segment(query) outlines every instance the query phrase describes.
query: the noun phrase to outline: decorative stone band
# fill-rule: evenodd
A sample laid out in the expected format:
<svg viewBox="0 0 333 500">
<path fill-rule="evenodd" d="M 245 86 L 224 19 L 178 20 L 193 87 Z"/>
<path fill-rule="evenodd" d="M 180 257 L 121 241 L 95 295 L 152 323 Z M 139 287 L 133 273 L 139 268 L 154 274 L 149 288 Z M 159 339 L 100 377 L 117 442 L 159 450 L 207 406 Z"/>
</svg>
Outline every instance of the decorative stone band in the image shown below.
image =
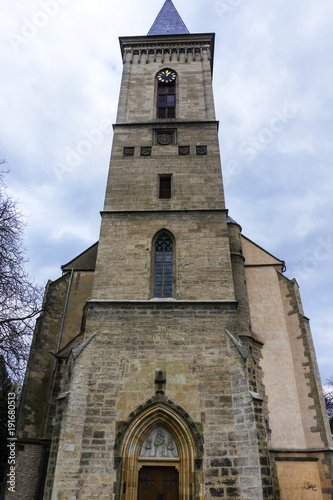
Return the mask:
<svg viewBox="0 0 333 500">
<path fill-rule="evenodd" d="M 170 62 L 173 60 L 179 61 L 183 59 L 185 63 L 196 61 L 211 60 L 210 46 L 206 43 L 199 43 L 187 45 L 181 43 L 166 47 L 160 45 L 156 46 L 147 43 L 138 47 L 134 46 L 125 46 L 124 48 L 123 63 L 140 63 L 159 62 L 163 63 Z"/>
</svg>

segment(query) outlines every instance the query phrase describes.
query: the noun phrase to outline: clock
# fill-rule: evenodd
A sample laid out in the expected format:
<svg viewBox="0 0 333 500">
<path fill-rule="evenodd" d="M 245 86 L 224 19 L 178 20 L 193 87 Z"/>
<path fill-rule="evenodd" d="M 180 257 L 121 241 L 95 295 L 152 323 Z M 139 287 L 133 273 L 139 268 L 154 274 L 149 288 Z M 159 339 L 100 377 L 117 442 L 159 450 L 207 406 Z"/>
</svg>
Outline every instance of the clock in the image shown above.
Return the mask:
<svg viewBox="0 0 333 500">
<path fill-rule="evenodd" d="M 157 80 L 162 83 L 171 83 L 175 81 L 176 79 L 176 73 L 172 70 L 168 69 L 164 69 L 159 72 L 157 76 Z"/>
</svg>

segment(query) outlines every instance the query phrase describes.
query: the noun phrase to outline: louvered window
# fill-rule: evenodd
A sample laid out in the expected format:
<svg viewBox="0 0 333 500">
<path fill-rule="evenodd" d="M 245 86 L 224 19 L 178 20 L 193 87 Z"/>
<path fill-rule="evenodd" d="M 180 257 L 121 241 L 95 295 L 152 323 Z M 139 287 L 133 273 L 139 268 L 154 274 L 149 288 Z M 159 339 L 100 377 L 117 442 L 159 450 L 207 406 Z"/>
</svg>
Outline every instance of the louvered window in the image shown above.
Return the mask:
<svg viewBox="0 0 333 500">
<path fill-rule="evenodd" d="M 168 233 L 162 233 L 156 241 L 155 246 L 155 297 L 160 298 L 168 298 L 172 297 L 172 251 L 173 243 L 171 238 Z"/>
</svg>

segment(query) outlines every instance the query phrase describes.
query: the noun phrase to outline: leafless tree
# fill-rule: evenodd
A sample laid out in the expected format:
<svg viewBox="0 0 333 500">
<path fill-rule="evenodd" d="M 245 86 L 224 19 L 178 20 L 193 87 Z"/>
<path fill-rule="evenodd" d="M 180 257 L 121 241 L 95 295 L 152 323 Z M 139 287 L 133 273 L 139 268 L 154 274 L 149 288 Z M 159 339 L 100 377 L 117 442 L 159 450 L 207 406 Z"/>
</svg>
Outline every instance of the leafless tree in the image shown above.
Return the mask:
<svg viewBox="0 0 333 500">
<path fill-rule="evenodd" d="M 42 293 L 40 287 L 34 284 L 24 268 L 26 261 L 25 254 L 26 250 L 23 245 L 23 233 L 25 225 L 23 221 L 22 215 L 18 209 L 17 204 L 7 193 L 3 178 L 6 171 L 0 169 L 0 354 L 8 371 L 16 378 L 20 378 L 26 362 L 29 351 L 29 347 L 36 316 L 40 313 Z M 0 163 L 4 164 L 4 159 Z"/>
</svg>

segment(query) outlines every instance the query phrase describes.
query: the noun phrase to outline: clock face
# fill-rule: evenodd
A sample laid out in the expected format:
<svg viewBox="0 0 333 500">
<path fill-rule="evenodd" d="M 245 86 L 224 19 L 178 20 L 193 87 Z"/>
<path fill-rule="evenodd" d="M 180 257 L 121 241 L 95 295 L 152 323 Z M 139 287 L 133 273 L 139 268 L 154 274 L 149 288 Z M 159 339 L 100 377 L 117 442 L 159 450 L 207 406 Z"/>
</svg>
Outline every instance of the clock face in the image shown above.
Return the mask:
<svg viewBox="0 0 333 500">
<path fill-rule="evenodd" d="M 169 69 L 165 69 L 161 71 L 160 71 L 157 76 L 158 81 L 162 83 L 171 83 L 175 81 L 176 79 L 176 73 L 173 71 Z"/>
</svg>

